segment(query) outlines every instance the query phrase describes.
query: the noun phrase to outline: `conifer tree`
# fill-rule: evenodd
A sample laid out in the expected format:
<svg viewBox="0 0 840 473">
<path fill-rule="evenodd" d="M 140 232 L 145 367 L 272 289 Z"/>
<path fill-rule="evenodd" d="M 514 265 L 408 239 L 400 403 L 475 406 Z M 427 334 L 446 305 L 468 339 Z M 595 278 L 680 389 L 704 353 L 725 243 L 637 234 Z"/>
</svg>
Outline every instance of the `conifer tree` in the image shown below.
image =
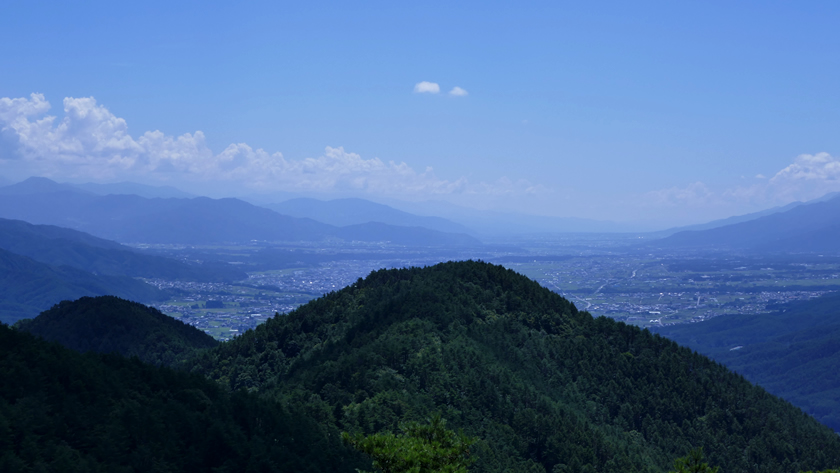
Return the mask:
<svg viewBox="0 0 840 473">
<path fill-rule="evenodd" d="M 401 426 L 402 433 L 395 435 L 389 432 L 364 436 L 360 434 L 351 435 L 346 432 L 342 434 L 343 439 L 357 449 L 372 457 L 374 467 L 385 473 L 465 473 L 473 460 L 469 458 L 470 452 L 469 448 L 477 440 L 445 428 L 446 421 L 438 414 L 434 414 L 428 424 L 408 423 Z"/>
</svg>

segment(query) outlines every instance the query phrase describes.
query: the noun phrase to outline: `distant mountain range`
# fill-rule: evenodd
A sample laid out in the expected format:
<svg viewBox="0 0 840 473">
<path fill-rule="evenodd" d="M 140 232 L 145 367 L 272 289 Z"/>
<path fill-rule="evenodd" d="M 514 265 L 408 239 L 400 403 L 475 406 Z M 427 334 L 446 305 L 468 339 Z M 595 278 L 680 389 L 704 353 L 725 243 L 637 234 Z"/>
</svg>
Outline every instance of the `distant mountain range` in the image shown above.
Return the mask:
<svg viewBox="0 0 840 473">
<path fill-rule="evenodd" d="M 828 252 L 833 253 L 840 252 L 840 196 L 830 195 L 825 199 L 796 205 L 792 204 L 776 212 L 746 221 L 709 229 L 696 231 L 681 231 L 663 239 L 652 242 L 648 245 L 664 248 L 684 248 L 730 250 L 741 250 L 765 252 Z"/>
<path fill-rule="evenodd" d="M 451 247 L 480 246 L 480 241 L 468 235 L 377 223 L 363 223 L 346 227 L 337 227 L 306 218 L 292 217 L 236 199 L 184 198 L 146 198 L 135 195 L 97 195 L 66 184 L 59 184 L 44 178 L 31 178 L 20 183 L 0 188 L 0 217 L 23 220 L 33 223 L 57 225 L 82 231 L 104 238 L 129 243 L 215 244 L 223 243 L 259 241 L 315 242 L 333 240 L 372 242 L 387 241 L 394 245 Z"/>
<path fill-rule="evenodd" d="M 339 226 L 355 225 L 373 222 L 397 226 L 420 227 L 441 232 L 456 233 L 471 233 L 471 230 L 464 226 L 446 219 L 438 217 L 420 216 L 399 210 L 389 206 L 357 198 L 338 199 L 326 201 L 308 198 L 297 198 L 278 203 L 264 205 L 264 207 L 271 209 L 281 214 L 302 218 L 309 218 L 332 225 Z"/>
<path fill-rule="evenodd" d="M 541 233 L 609 233 L 624 232 L 631 233 L 652 231 L 655 227 L 642 223 L 622 223 L 575 217 L 556 217 L 488 210 L 478 210 L 440 201 L 427 201 L 425 202 L 406 202 L 392 203 L 394 207 L 420 215 L 436 215 L 466 226 L 479 235 L 494 236 L 504 236 Z"/>
<path fill-rule="evenodd" d="M 672 228 L 655 233 L 667 236 L 680 232 L 687 231 L 697 231 L 708 230 L 749 221 L 774 214 L 788 211 L 799 206 L 828 201 L 840 196 L 840 193 L 834 192 L 825 195 L 819 198 L 803 202 L 799 201 L 790 203 L 786 205 L 775 207 L 761 211 L 742 215 L 734 216 L 705 223 Z"/>
<path fill-rule="evenodd" d="M 0 183 L 0 195 L 28 195 L 49 192 L 59 192 L 63 191 L 87 194 L 104 195 L 112 194 L 117 195 L 136 195 L 148 198 L 191 198 L 196 196 L 170 186 L 152 186 L 131 182 L 112 183 L 108 184 L 90 183 L 81 184 L 59 183 L 43 177 L 32 177 L 14 184 Z"/>
</svg>

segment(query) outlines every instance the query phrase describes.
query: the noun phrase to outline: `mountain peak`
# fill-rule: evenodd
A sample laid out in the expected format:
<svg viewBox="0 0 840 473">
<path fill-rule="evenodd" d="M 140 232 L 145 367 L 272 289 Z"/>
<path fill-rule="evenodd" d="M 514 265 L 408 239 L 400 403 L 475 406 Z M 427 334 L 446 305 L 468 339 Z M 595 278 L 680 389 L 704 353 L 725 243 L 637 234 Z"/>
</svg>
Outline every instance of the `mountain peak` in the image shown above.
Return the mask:
<svg viewBox="0 0 840 473">
<path fill-rule="evenodd" d="M 440 412 L 455 428 L 480 439 L 475 471 L 663 471 L 691 445 L 703 445 L 711 463 L 726 471 L 751 471 L 756 463 L 772 472 L 790 471 L 789 464 L 820 469 L 840 463 L 840 438 L 802 412 L 697 353 L 643 330 L 602 317 L 597 319 L 535 282 L 504 267 L 476 261 L 442 263 L 431 267 L 379 270 L 348 287 L 311 302 L 286 315 L 278 316 L 203 355 L 193 367 L 233 388 L 257 389 L 265 396 L 289 404 L 304 402 L 325 427 L 363 434 L 396 430 L 401 424 Z M 796 444 L 798 449 L 753 448 L 765 444 Z"/>
<path fill-rule="evenodd" d="M 84 194 L 89 194 L 89 192 L 79 189 L 72 185 L 60 183 L 44 177 L 38 177 L 34 176 L 22 181 L 8 186 L 0 187 L 0 194 L 13 195 L 23 195 L 58 192 L 72 192 Z"/>
</svg>

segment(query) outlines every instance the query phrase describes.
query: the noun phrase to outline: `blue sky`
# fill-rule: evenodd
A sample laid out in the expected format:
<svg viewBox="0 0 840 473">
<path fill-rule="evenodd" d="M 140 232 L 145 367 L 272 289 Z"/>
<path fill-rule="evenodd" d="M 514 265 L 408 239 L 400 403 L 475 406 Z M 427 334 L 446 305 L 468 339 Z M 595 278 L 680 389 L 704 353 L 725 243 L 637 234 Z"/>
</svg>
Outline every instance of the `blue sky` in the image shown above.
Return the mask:
<svg viewBox="0 0 840 473">
<path fill-rule="evenodd" d="M 11 181 L 38 174 L 66 181 L 133 181 L 176 186 L 213 195 L 282 191 L 325 198 L 352 195 L 386 202 L 442 200 L 462 205 L 549 215 L 647 221 L 663 225 L 696 222 L 771 207 L 840 190 L 839 130 L 840 4 L 833 2 L 459 2 L 358 2 L 83 2 L 6 2 L 0 6 L 0 99 L 0 175 Z M 422 81 L 438 84 L 439 93 L 414 92 Z M 448 93 L 457 86 L 468 94 L 457 96 Z"/>
</svg>

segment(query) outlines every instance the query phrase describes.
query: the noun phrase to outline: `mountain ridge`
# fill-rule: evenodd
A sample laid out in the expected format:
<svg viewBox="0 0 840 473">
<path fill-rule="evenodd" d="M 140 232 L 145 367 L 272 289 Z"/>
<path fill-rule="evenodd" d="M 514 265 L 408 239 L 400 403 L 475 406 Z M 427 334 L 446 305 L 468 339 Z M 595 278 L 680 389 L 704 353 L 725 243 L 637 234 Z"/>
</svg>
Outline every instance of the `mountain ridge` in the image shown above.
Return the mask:
<svg viewBox="0 0 840 473">
<path fill-rule="evenodd" d="M 53 181 L 47 192 L 9 193 L 0 188 L 0 217 L 22 220 L 35 224 L 57 225 L 82 231 L 104 238 L 124 243 L 148 243 L 211 244 L 262 241 L 306 242 L 340 240 L 343 232 L 352 232 L 356 240 L 372 243 L 383 241 L 376 232 L 383 229 L 376 225 L 362 224 L 350 230 L 321 223 L 311 219 L 291 217 L 234 198 L 214 199 L 199 197 L 190 199 L 158 198 L 149 199 L 134 195 L 111 195 L 101 196 L 73 189 L 69 190 Z M 424 232 L 425 240 L 419 242 L 417 232 L 407 227 L 390 226 L 391 244 L 400 245 L 443 246 L 454 244 L 480 246 L 481 242 L 473 237 L 430 230 Z"/>
<path fill-rule="evenodd" d="M 835 230 L 840 226 L 840 197 L 834 197 L 827 200 L 798 205 L 786 211 L 763 216 L 752 220 L 706 230 L 679 232 L 665 238 L 646 244 L 663 248 L 679 248 L 745 250 L 767 252 L 818 252 L 823 251 L 836 252 L 840 251 L 840 239 L 836 238 Z"/>
<path fill-rule="evenodd" d="M 201 355 L 187 366 L 192 371 L 202 372 L 233 389 L 251 389 L 285 403 L 299 403 L 324 425 L 362 434 L 395 429 L 399 422 L 421 419 L 435 410 L 469 435 L 477 437 L 475 471 L 604 471 L 609 472 L 662 471 L 692 446 L 704 445 L 710 462 L 732 472 L 751 471 L 756 462 L 769 472 L 829 467 L 840 462 L 840 438 L 802 412 L 702 356 L 661 337 L 603 317 L 595 319 L 537 283 L 500 266 L 468 261 L 443 263 L 430 267 L 375 271 L 366 278 L 267 322 Z"/>
<path fill-rule="evenodd" d="M 373 222 L 408 227 L 420 227 L 448 233 L 461 233 L 470 234 L 471 230 L 462 225 L 440 217 L 420 216 L 399 210 L 387 205 L 377 203 L 363 199 L 355 198 L 336 199 L 325 201 L 308 198 L 297 198 L 277 203 L 262 205 L 283 214 L 298 217 L 306 217 L 325 223 L 341 227 Z"/>
</svg>

